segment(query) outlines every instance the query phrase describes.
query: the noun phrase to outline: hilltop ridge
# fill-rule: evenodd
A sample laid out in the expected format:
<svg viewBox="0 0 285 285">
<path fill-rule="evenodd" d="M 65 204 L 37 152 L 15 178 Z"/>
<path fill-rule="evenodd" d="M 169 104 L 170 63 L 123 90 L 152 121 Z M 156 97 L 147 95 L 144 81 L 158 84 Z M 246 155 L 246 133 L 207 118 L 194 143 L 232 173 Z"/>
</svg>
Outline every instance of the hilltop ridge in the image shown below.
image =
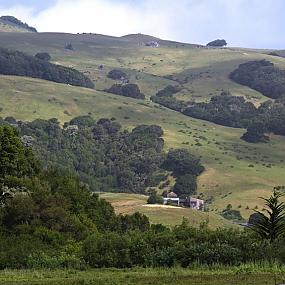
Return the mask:
<svg viewBox="0 0 285 285">
<path fill-rule="evenodd" d="M 24 23 L 20 20 L 13 16 L 1 16 L 0 19 L 0 32 L 30 32 L 37 33 L 37 32 L 36 28 L 30 26 L 26 23 Z"/>
</svg>

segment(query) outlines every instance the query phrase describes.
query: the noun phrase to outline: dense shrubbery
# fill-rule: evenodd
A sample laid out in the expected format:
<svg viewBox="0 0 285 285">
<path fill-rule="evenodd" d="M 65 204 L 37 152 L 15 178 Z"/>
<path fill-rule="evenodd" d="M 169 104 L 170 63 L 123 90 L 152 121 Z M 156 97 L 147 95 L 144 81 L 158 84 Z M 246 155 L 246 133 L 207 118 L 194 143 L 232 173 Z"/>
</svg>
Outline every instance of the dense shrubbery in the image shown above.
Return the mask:
<svg viewBox="0 0 285 285">
<path fill-rule="evenodd" d="M 169 229 L 161 225 L 150 225 L 148 218 L 142 214 L 136 213 L 132 215 L 116 216 L 111 205 L 88 190 L 85 184 L 81 183 L 78 179 L 54 170 L 44 171 L 37 166 L 33 155 L 30 150 L 25 151 L 12 127 L 0 126 L 0 144 L 6 148 L 0 148 L 0 158 L 12 152 L 8 157 L 9 167 L 4 165 L 5 173 L 1 173 L 1 198 L 4 190 L 11 193 L 7 199 L 1 199 L 0 216 L 0 269 L 11 268 L 70 268 L 83 269 L 89 267 L 97 268 L 108 267 L 125 268 L 139 266 L 170 267 L 176 265 L 187 267 L 194 263 L 207 264 L 239 265 L 244 262 L 255 262 L 270 261 L 274 259 L 283 260 L 284 237 L 280 236 L 271 243 L 264 242 L 251 232 L 229 229 L 208 230 L 204 225 L 199 229 L 190 228 L 186 220 L 179 226 Z M 180 165 L 174 172 L 183 174 L 185 169 L 193 169 L 193 159 L 187 158 L 185 162 L 180 158 L 178 164 Z M 161 133 L 160 128 L 141 126 L 148 133 Z M 45 126 L 48 133 L 59 132 L 47 123 Z M 172 162 L 168 161 L 167 166 L 174 170 Z M 109 125 L 109 121 L 101 120 L 102 125 Z M 145 145 L 143 141 L 137 145 L 139 149 Z M 136 129 L 134 136 L 139 136 L 140 131 Z M 20 157 L 24 154 L 23 160 L 18 160 L 18 153 Z M 18 169 L 22 169 L 20 173 L 16 176 Z M 42 131 L 37 129 L 37 134 Z"/>
<path fill-rule="evenodd" d="M 260 107 L 256 108 L 253 103 L 247 101 L 242 97 L 233 96 L 228 92 L 222 92 L 220 95 L 212 97 L 209 103 L 203 102 L 199 103 L 179 101 L 173 95 L 179 91 L 179 87 L 167 86 L 166 88 L 160 91 L 150 99 L 154 102 L 158 103 L 168 108 L 175 110 L 184 114 L 198 119 L 202 119 L 222 125 L 232 127 L 247 128 L 247 132 L 242 137 L 245 141 L 253 143 L 264 142 L 269 141 L 269 136 L 266 134 L 271 132 L 278 135 L 285 135 L 285 97 L 281 97 L 275 100 L 275 102 L 269 101 L 262 103 Z"/>
<path fill-rule="evenodd" d="M 258 109 L 258 114 L 250 124 L 247 129 L 247 132 L 241 137 L 246 141 L 255 143 L 256 142 L 265 142 L 269 141 L 269 137 L 266 134 L 271 132 L 275 134 L 285 136 L 285 102 L 282 98 L 274 102 L 270 101 L 267 101 L 261 104 L 261 105 Z"/>
<path fill-rule="evenodd" d="M 54 167 L 70 172 L 79 176 L 81 180 L 86 183 L 95 191 L 106 191 L 127 192 L 144 193 L 145 188 L 157 185 L 162 179 L 164 171 L 159 168 L 164 159 L 164 154 L 163 150 L 164 142 L 162 138 L 163 130 L 157 126 L 146 126 L 144 125 L 134 128 L 132 132 L 121 131 L 121 126 L 117 123 L 108 119 L 101 119 L 97 121 L 88 116 L 75 118 L 65 125 L 66 129 L 62 129 L 57 120 L 53 119 L 47 121 L 43 120 L 36 120 L 30 123 L 23 124 L 19 124 L 19 127 L 21 135 L 31 136 L 35 141 L 34 146 L 40 159 L 44 164 L 45 167 Z"/>
<path fill-rule="evenodd" d="M 115 84 L 110 88 L 105 90 L 106 92 L 115 94 L 127 97 L 129 97 L 137 99 L 145 99 L 145 95 L 141 93 L 140 89 L 139 89 L 138 85 L 134 84 L 124 84 L 126 85 L 119 84 Z"/>
<path fill-rule="evenodd" d="M 226 126 L 235 127 L 248 127 L 249 123 L 257 114 L 257 110 L 255 106 L 250 102 L 246 102 L 243 97 L 239 97 L 233 96 L 230 93 L 224 92 L 221 95 L 212 97 L 210 103 L 195 103 L 191 106 L 186 108 L 183 112 L 184 114 L 192 117 L 209 121 L 222 125 Z"/>
<path fill-rule="evenodd" d="M 251 103 L 246 101 L 243 97 L 239 97 L 233 96 L 228 92 L 222 92 L 221 95 L 212 97 L 209 103 L 201 102 L 203 103 L 193 103 L 181 101 L 177 100 L 173 95 L 181 90 L 178 87 L 169 86 L 164 89 L 160 91 L 154 96 L 150 99 L 155 102 L 160 104 L 168 108 L 181 112 L 186 115 L 192 117 L 209 121 L 219 124 L 232 127 L 247 127 L 251 121 L 257 114 L 257 110 L 255 106 Z"/>
<path fill-rule="evenodd" d="M 176 86 L 168 85 L 168 86 L 161 90 L 156 93 L 156 96 L 159 97 L 168 97 L 172 96 L 177 93 L 181 91 L 181 87 L 180 86 Z"/>
<path fill-rule="evenodd" d="M 181 88 L 178 86 L 174 86 L 170 85 L 166 87 L 158 92 L 157 93 L 156 95 L 151 97 L 151 100 L 154 102 L 173 110 L 180 112 L 187 106 L 187 103 L 182 101 L 176 100 L 177 99 L 173 96 L 180 91 L 181 91 Z"/>
<path fill-rule="evenodd" d="M 150 99 L 155 103 L 156 103 L 173 110 L 176 111 L 181 112 L 187 105 L 186 103 L 182 101 L 176 100 L 177 99 L 171 96 L 167 96 L 163 97 L 154 96 Z"/>
<path fill-rule="evenodd" d="M 237 83 L 245 85 L 250 87 L 260 92 L 264 95 L 270 98 L 276 99 L 281 97 L 285 95 L 285 70 L 281 70 L 273 65 L 272 63 L 266 60 L 262 60 L 260 61 L 252 61 L 239 65 L 238 69 L 237 69 L 230 74 L 230 78 Z"/>
<path fill-rule="evenodd" d="M 5 49 L 0 48 L 0 74 L 9 75 L 24 76 L 36 78 L 62 83 L 90 88 L 94 88 L 93 82 L 87 77 L 80 72 L 74 69 L 53 64 L 43 60 L 30 56 L 18 51 L 12 51 Z"/>
<path fill-rule="evenodd" d="M 37 31 L 34 27 L 30 27 L 28 24 L 24 23 L 16 18 L 12 16 L 2 16 L 0 19 L 1 20 L 3 20 L 5 22 L 10 23 L 19 27 L 27 30 L 33 32 L 37 32 Z"/>
<path fill-rule="evenodd" d="M 101 191 L 145 193 L 146 188 L 156 186 L 166 178 L 166 171 L 172 172 L 174 176 L 178 178 L 176 187 L 178 194 L 193 195 L 197 189 L 196 178 L 205 170 L 199 159 L 186 150 L 182 149 L 170 150 L 167 155 L 163 152 L 164 142 L 162 138 L 163 134 L 161 127 L 154 125 L 139 125 L 130 132 L 121 131 L 121 126 L 117 122 L 106 119 L 95 120 L 89 116 L 81 116 L 73 119 L 64 125 L 63 130 L 56 119 L 47 120 L 38 120 L 28 123 L 17 122 L 14 118 L 8 117 L 0 122 L 0 124 L 12 124 L 18 126 L 23 142 L 29 146 L 33 146 L 43 164 L 47 168 L 54 167 L 61 171 L 68 172 L 79 176 L 80 180 L 88 184 L 93 191 Z"/>
</svg>

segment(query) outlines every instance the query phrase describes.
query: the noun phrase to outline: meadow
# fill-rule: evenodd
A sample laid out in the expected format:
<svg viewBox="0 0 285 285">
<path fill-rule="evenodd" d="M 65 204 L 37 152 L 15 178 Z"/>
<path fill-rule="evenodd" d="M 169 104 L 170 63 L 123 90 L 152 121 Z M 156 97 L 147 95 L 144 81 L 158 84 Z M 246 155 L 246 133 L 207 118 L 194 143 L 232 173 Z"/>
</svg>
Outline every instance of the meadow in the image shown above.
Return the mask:
<svg viewBox="0 0 285 285">
<path fill-rule="evenodd" d="M 206 213 L 187 208 L 176 207 L 174 206 L 152 205 L 147 205 L 147 196 L 143 195 L 132 194 L 118 193 L 99 193 L 100 197 L 106 200 L 112 204 L 117 214 L 132 214 L 138 211 L 144 214 L 149 218 L 151 223 L 156 224 L 163 224 L 167 226 L 172 227 L 181 224 L 184 218 L 188 220 L 189 224 L 194 227 L 198 227 L 206 225 L 211 229 L 215 229 L 221 227 L 237 227 L 237 225 L 231 222 L 226 220 L 220 216 L 214 213 Z"/>
<path fill-rule="evenodd" d="M 264 268 L 254 269 L 254 266 L 243 266 L 234 268 L 221 268 L 217 267 L 209 268 L 198 267 L 190 269 L 175 268 L 167 269 L 135 269 L 127 270 L 107 269 L 82 271 L 70 270 L 57 270 L 53 271 L 43 270 L 5 270 L 0 272 L 0 284 L 19 285 L 72 285 L 131 285 L 135 284 L 140 285 L 165 285 L 172 284 L 183 285 L 185 284 L 198 285 L 273 285 L 278 284 L 283 281 L 285 277 L 284 270 L 280 269 L 268 268 L 265 271 Z"/>
<path fill-rule="evenodd" d="M 62 123 L 76 116 L 89 114 L 95 118 L 113 117 L 125 127 L 129 129 L 139 124 L 157 124 L 162 126 L 165 132 L 166 149 L 175 148 L 187 148 L 201 158 L 206 170 L 199 178 L 198 194 L 205 199 L 210 199 L 208 216 L 216 218 L 215 224 L 220 225 L 218 214 L 230 204 L 241 213 L 246 220 L 254 208 L 263 210 L 263 202 L 257 197 L 268 196 L 274 186 L 285 185 L 285 138 L 273 135 L 269 144 L 249 144 L 239 139 L 245 130 L 219 126 L 205 121 L 196 120 L 152 103 L 148 98 L 169 84 L 175 85 L 184 80 L 183 89 L 176 97 L 186 100 L 206 101 L 213 95 L 218 94 L 223 90 L 229 90 L 235 95 L 243 96 L 257 105 L 266 100 L 261 94 L 249 88 L 236 84 L 228 79 L 228 74 L 241 63 L 250 60 L 267 58 L 281 68 L 285 68 L 285 59 L 267 55 L 268 51 L 262 50 L 232 49 L 207 49 L 164 41 L 159 49 L 153 49 L 142 46 L 143 35 L 139 40 L 133 36 L 120 38 L 108 37 L 94 34 L 78 35 L 46 33 L 38 34 L 24 34 L 0 33 L 1 46 L 21 50 L 31 54 L 42 51 L 50 52 L 53 62 L 76 68 L 84 72 L 92 78 L 96 85 L 96 90 L 91 90 L 22 77 L 0 76 L 0 85 L 1 95 L 0 100 L 1 110 L 0 117 L 13 116 L 18 119 L 23 120 L 58 118 Z M 105 76 L 113 68 L 121 68 L 129 74 L 131 81 L 138 84 L 147 98 L 145 101 L 121 97 L 101 91 L 115 83 Z M 181 222 L 183 216 L 192 218 L 194 224 L 199 224 L 200 217 L 195 218 L 193 213 L 184 213 L 183 209 L 170 212 L 160 208 L 148 208 L 139 203 L 132 207 L 132 211 L 139 210 L 148 215 L 154 223 L 161 221 L 170 225 Z M 123 204 L 130 199 L 126 194 L 122 194 L 116 209 L 122 213 L 126 213 L 130 210 Z M 68 51 L 63 48 L 68 41 L 74 45 L 74 51 Z M 206 220 L 207 214 L 201 216 L 202 221 Z M 103 70 L 97 69 L 100 64 L 104 66 Z M 169 79 L 169 74 L 175 78 Z M 172 218 L 170 222 L 168 215 Z"/>
</svg>

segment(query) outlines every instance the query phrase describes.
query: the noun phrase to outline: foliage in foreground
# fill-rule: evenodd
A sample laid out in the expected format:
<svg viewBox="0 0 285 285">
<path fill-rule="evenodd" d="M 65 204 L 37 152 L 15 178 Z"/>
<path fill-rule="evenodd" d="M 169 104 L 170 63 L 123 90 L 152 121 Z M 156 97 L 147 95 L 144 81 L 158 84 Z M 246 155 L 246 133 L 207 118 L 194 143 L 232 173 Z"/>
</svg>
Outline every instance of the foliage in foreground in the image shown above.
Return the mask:
<svg viewBox="0 0 285 285">
<path fill-rule="evenodd" d="M 180 226 L 170 229 L 160 225 L 150 225 L 148 218 L 140 213 L 124 216 L 116 215 L 111 205 L 94 194 L 76 178 L 52 170 L 48 171 L 39 171 L 32 153 L 24 154 L 24 159 L 18 160 L 18 155 L 22 155 L 24 148 L 12 127 L 1 126 L 1 143 L 5 142 L 6 149 L 0 151 L 14 154 L 6 160 L 2 161 L 0 177 L 1 195 L 7 194 L 6 199 L 1 199 L 0 216 L 0 269 L 9 268 L 73 268 L 82 269 L 90 267 L 95 268 L 111 267 L 122 268 L 128 268 L 140 266 L 163 267 L 172 267 L 176 265 L 187 267 L 196 263 L 208 265 L 214 264 L 229 265 L 237 265 L 249 262 L 258 262 L 278 260 L 284 263 L 284 236 L 280 236 L 272 243 L 259 239 L 253 232 L 230 229 L 209 230 L 205 224 L 201 225 L 200 229 L 195 229 L 189 226 L 185 219 Z M 22 160 L 27 160 L 19 176 L 14 174 L 22 167 Z M 179 167 L 175 171 L 182 171 Z M 35 171 L 30 171 L 31 166 Z"/>
</svg>

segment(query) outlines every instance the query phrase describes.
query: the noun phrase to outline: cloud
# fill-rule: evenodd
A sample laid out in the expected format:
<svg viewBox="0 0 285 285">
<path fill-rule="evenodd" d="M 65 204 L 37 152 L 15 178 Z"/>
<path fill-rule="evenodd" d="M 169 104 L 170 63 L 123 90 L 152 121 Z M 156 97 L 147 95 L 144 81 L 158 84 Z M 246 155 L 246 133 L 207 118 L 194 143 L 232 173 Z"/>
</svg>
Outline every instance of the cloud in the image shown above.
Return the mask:
<svg viewBox="0 0 285 285">
<path fill-rule="evenodd" d="M 174 0 L 68 0 L 57 0 L 55 4 L 35 14 L 32 8 L 20 6 L 11 8 L 10 13 L 18 16 L 36 27 L 39 31 L 62 32 L 91 32 L 117 36 L 139 32 L 154 35 L 162 38 L 195 43 L 205 43 L 216 38 L 225 38 L 233 46 L 280 48 L 285 46 L 285 42 L 282 37 L 285 20 L 282 14 L 285 8 L 285 2 L 281 0 L 275 0 L 273 5 L 272 0 Z"/>
<path fill-rule="evenodd" d="M 59 0 L 54 6 L 40 13 L 35 17 L 31 19 L 32 23 L 36 25 L 40 31 L 78 32 L 93 32 L 111 35 L 119 36 L 130 33 L 144 32 L 147 33 L 154 33 L 160 36 L 167 35 L 168 17 L 167 13 L 158 13 L 157 9 L 152 9 L 151 1 L 147 1 L 142 5 L 135 5 L 129 2 L 101 0 Z"/>
<path fill-rule="evenodd" d="M 12 7 L 8 8 L 5 8 L 1 6 L 1 2 L 0 4 L 0 15 L 12 15 L 19 18 L 20 19 L 22 19 L 22 21 L 26 21 L 30 20 L 34 12 L 34 10 L 32 7 L 28 7 L 23 5 L 16 5 Z"/>
</svg>

